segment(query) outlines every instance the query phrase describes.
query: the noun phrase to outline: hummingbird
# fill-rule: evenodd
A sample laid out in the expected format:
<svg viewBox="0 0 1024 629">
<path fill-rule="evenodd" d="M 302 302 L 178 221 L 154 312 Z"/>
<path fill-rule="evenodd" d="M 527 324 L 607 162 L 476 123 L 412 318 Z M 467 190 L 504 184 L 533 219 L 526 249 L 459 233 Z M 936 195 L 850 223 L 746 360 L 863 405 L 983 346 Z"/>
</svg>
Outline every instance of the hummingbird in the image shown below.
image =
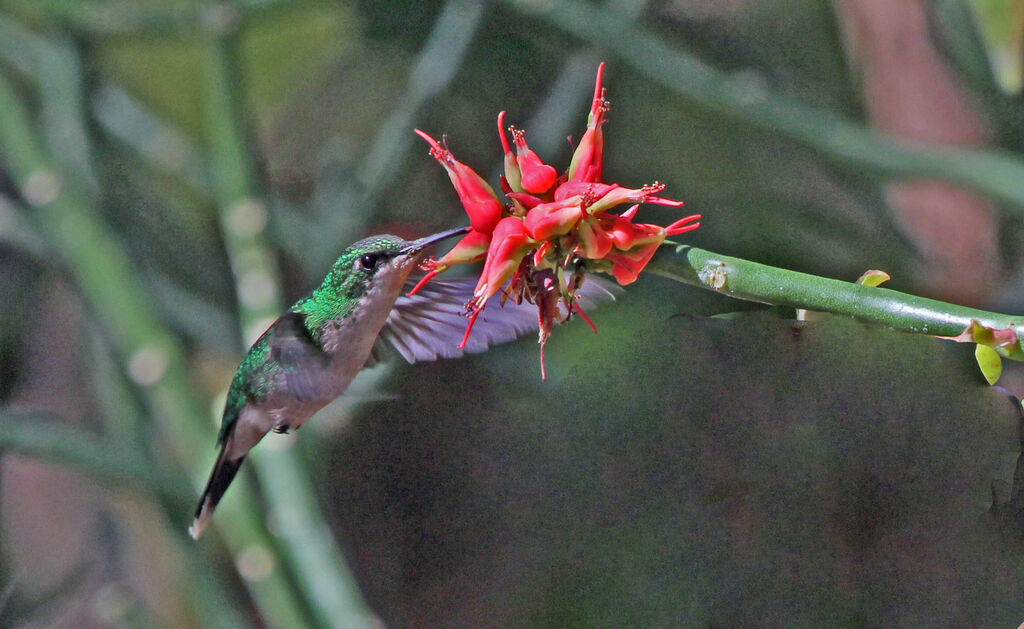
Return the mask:
<svg viewBox="0 0 1024 629">
<path fill-rule="evenodd" d="M 529 303 L 500 302 L 500 294 L 488 301 L 464 347 L 459 347 L 466 321 L 466 305 L 476 285 L 476 278 L 433 279 L 412 296 L 403 295 L 417 283 L 412 275 L 430 244 L 467 232 L 466 227 L 408 241 L 392 235 L 370 236 L 351 245 L 340 254 L 320 286 L 289 308 L 256 340 L 241 362 L 230 384 L 217 441 L 219 451 L 188 532 L 198 540 L 249 451 L 269 432 L 285 433 L 297 428 L 328 403 L 343 394 L 361 368 L 372 366 L 396 352 L 410 363 L 485 351 L 490 345 L 507 342 L 539 327 L 537 312 Z M 586 282 L 577 294 L 584 308 L 614 297 L 618 289 L 609 282 L 594 280 Z"/>
</svg>

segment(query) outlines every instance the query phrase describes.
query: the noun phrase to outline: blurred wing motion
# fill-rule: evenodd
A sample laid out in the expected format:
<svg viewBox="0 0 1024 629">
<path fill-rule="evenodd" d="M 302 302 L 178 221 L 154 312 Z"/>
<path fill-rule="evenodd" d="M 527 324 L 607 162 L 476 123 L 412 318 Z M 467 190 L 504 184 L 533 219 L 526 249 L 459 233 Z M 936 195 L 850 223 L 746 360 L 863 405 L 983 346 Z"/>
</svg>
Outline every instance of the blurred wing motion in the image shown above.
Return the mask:
<svg viewBox="0 0 1024 629">
<path fill-rule="evenodd" d="M 381 332 L 367 365 L 371 366 L 388 357 L 389 349 L 398 353 L 409 363 L 459 357 L 466 353 L 477 353 L 485 351 L 491 346 L 511 341 L 527 333 L 538 331 L 537 306 L 526 302 L 517 304 L 509 300 L 502 306 L 500 293 L 489 300 L 480 314 L 464 348 L 459 348 L 468 322 L 465 305 L 472 297 L 478 279 L 468 278 L 434 278 L 412 296 L 404 295 L 398 298 Z M 576 294 L 582 309 L 588 312 L 598 304 L 613 300 L 624 291 L 615 283 L 590 275 Z M 414 286 L 417 278 L 411 278 L 408 287 Z"/>
</svg>

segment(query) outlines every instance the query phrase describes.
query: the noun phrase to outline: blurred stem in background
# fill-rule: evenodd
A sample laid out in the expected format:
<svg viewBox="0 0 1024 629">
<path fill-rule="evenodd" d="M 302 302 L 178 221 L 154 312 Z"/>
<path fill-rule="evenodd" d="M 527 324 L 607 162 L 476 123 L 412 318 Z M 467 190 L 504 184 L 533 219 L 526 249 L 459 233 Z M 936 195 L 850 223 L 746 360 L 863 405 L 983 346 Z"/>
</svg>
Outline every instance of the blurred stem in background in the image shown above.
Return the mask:
<svg viewBox="0 0 1024 629">
<path fill-rule="evenodd" d="M 47 148 L 21 97 L 4 77 L 0 74 L 0 150 L 5 156 L 5 164 L 24 199 L 32 206 L 37 223 L 63 257 L 69 270 L 107 328 L 123 360 L 129 375 L 147 394 L 148 409 L 181 461 L 191 462 L 192 453 L 201 451 L 202 407 L 189 393 L 192 389 L 178 344 L 170 333 L 162 327 L 158 314 L 151 309 L 142 287 L 119 243 L 108 233 L 96 215 L 88 195 L 75 178 L 47 157 L 51 151 L 59 152 L 60 147 Z M 209 592 L 195 594 L 194 601 L 204 606 L 195 612 L 215 626 L 232 626 L 239 620 L 233 607 L 226 603 L 227 598 L 205 568 L 195 574 L 184 590 L 203 589 Z M 51 442 L 73 447 L 88 447 L 86 442 L 60 435 Z M 47 53 L 41 43 L 31 51 L 39 56 Z M 102 462 L 86 455 L 97 467 Z M 193 549 L 187 554 L 198 556 L 198 549 Z M 165 544 L 181 544 L 168 539 Z"/>
<path fill-rule="evenodd" d="M 268 215 L 252 181 L 252 160 L 247 151 L 243 128 L 244 110 L 234 92 L 241 85 L 232 59 L 238 45 L 232 36 L 209 36 L 203 47 L 206 79 L 205 116 L 214 186 L 222 231 L 234 274 L 245 349 L 252 344 L 282 311 L 278 275 L 270 252 L 263 238 Z M 371 623 L 372 615 L 360 595 L 316 502 L 310 482 L 296 451 L 288 446 L 259 448 L 249 457 L 258 475 L 279 535 L 288 550 L 284 555 L 321 626 L 362 627 Z M 231 538 L 231 527 L 223 529 L 227 541 L 239 553 L 247 551 L 245 546 L 237 546 Z M 227 524 L 224 518 L 217 518 L 218 527 Z"/>
<path fill-rule="evenodd" d="M 428 104 L 451 85 L 470 50 L 470 45 L 483 24 L 488 3 L 474 0 L 447 0 L 443 5 L 416 57 L 412 60 L 402 93 L 375 131 L 367 149 L 349 175 L 336 185 L 318 181 L 310 201 L 311 211 L 307 216 L 285 209 L 277 220 L 288 225 L 289 229 L 280 230 L 284 247 L 301 259 L 312 269 L 322 269 L 329 265 L 347 239 L 363 234 L 399 175 L 396 165 L 403 161 L 418 141 L 411 132 Z"/>
<path fill-rule="evenodd" d="M 132 379 L 146 394 L 149 410 L 179 460 L 189 469 L 198 470 L 209 464 L 202 452 L 212 452 L 212 445 L 203 437 L 210 433 L 203 406 L 195 397 L 178 340 L 164 328 L 120 243 L 107 232 L 82 185 L 83 168 L 71 170 L 49 159 L 48 154 L 61 155 L 64 163 L 76 154 L 65 145 L 67 133 L 58 135 L 60 142 L 47 148 L 21 97 L 0 74 L 0 149 L 5 154 L 8 171 L 14 178 L 24 199 L 34 207 L 40 228 L 46 230 L 116 344 Z M 236 552 L 236 557 L 257 604 L 274 626 L 290 627 L 310 624 L 303 592 L 274 564 L 273 541 L 262 524 L 252 490 L 241 483 L 219 518 L 225 540 Z M 194 600 L 211 602 L 207 609 L 197 610 L 199 622 L 228 627 L 240 624 L 234 608 L 221 593 L 219 602 L 204 594 Z M 33 40 L 32 60 L 40 64 L 58 58 L 42 40 Z M 179 504 L 167 516 L 180 524 L 169 528 L 183 532 L 189 509 Z M 78 81 L 78 73 L 43 72 L 37 68 L 30 76 L 46 76 L 50 86 L 62 75 Z M 78 82 L 68 86 L 70 96 L 52 101 L 81 104 L 85 99 L 75 97 Z M 208 576 L 190 580 L 190 588 L 209 588 L 212 581 Z M 77 109 L 63 112 L 62 119 L 68 125 L 85 112 Z M 253 564 L 256 556 L 264 557 L 261 569 L 247 572 L 243 567 Z M 85 124 L 73 125 L 77 139 L 86 140 Z M 198 556 L 199 548 L 192 546 L 187 554 Z M 80 462 L 90 458 L 86 452 L 76 460 Z M 66 443 L 84 445 L 72 439 Z M 64 47 L 64 55 L 73 49 Z"/>
</svg>

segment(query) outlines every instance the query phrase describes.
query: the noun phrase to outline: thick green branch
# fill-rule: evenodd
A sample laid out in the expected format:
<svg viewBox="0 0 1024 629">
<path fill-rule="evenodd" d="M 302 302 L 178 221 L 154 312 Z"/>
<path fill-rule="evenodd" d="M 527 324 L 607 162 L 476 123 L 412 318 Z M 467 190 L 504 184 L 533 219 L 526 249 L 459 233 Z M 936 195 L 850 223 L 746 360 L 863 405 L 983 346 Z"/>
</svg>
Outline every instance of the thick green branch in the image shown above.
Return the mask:
<svg viewBox="0 0 1024 629">
<path fill-rule="evenodd" d="M 775 305 L 847 315 L 910 332 L 941 336 L 957 336 L 971 325 L 972 320 L 992 329 L 1014 329 L 1019 339 L 1024 335 L 1024 316 L 1000 314 L 911 295 L 888 289 L 867 286 L 778 268 L 715 253 L 694 247 L 684 245 L 673 248 L 665 246 L 646 267 L 649 272 L 741 299 Z"/>
</svg>

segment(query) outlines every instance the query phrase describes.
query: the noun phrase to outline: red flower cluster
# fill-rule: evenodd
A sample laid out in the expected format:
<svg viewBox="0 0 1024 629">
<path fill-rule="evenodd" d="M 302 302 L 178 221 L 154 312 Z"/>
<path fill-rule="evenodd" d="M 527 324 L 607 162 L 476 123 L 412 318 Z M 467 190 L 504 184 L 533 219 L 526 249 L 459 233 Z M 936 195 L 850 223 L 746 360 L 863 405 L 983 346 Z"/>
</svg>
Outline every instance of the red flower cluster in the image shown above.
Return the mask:
<svg viewBox="0 0 1024 629">
<path fill-rule="evenodd" d="M 483 270 L 468 308 L 470 318 L 463 344 L 486 301 L 504 287 L 505 295 L 518 303 L 525 299 L 538 306 L 543 370 L 543 346 L 555 322 L 577 313 L 586 319 L 574 296 L 587 271 L 609 272 L 623 285 L 634 281 L 666 237 L 697 229 L 699 215 L 687 216 L 665 227 L 632 222 L 642 202 L 679 207 L 683 203 L 655 196 L 665 187 L 657 183 L 634 189 L 602 182 L 603 125 L 608 106 L 602 86 L 603 63 L 598 69 L 594 95 L 586 130 L 574 152 L 568 170 L 560 176 L 528 147 L 523 131 L 509 126 L 515 148 L 514 154 L 504 125 L 504 111 L 496 118 L 504 156 L 504 172 L 500 185 L 507 201 L 500 200 L 491 186 L 468 166 L 456 160 L 448 148 L 420 130 L 415 131 L 431 145 L 430 153 L 446 170 L 470 219 L 471 231 L 442 258 L 425 262 L 426 276 L 415 289 L 450 266 L 485 259 Z M 628 202 L 632 206 L 616 215 L 609 210 Z M 565 306 L 564 313 L 558 310 L 559 299 Z"/>
</svg>

